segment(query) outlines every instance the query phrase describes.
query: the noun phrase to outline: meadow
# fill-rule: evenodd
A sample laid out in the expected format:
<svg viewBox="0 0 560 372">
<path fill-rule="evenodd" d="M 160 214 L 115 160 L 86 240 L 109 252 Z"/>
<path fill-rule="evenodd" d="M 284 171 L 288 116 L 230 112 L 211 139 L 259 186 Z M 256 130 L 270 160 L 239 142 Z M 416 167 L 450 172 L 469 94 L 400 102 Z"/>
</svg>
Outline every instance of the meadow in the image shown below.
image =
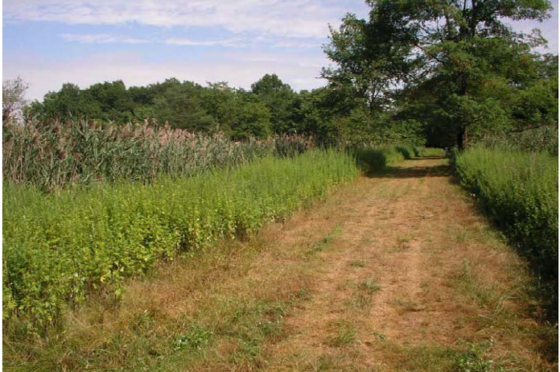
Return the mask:
<svg viewBox="0 0 560 372">
<path fill-rule="evenodd" d="M 508 149 L 475 147 L 455 155 L 454 163 L 462 184 L 477 198 L 482 209 L 506 235 L 513 246 L 533 264 L 540 284 L 551 297 L 553 317 L 557 311 L 558 257 L 558 157 L 545 152 L 527 152 Z"/>
<path fill-rule="evenodd" d="M 230 239 L 253 235 L 265 222 L 285 218 L 314 199 L 325 195 L 339 184 L 348 181 L 357 175 L 357 168 L 351 155 L 334 151 L 311 151 L 293 158 L 266 157 L 233 170 L 225 169 L 185 178 L 163 177 L 150 184 L 127 182 L 99 184 L 83 189 L 66 190 L 56 194 L 44 194 L 34 186 L 17 186 L 10 184 L 4 186 L 4 322 L 9 327 L 15 322 L 25 332 L 36 332 L 57 322 L 59 314 L 65 305 L 80 303 L 87 293 L 101 286 L 110 286 L 117 296 L 122 279 L 143 273 L 160 259 L 171 260 L 179 251 L 192 253 L 220 239 Z"/>
<path fill-rule="evenodd" d="M 149 7 L 93 1 L 81 7 L 62 6 L 55 0 L 43 4 L 6 7 L 9 75 L 15 78 L 3 81 L 2 117 L 3 213 L 3 368 L 10 371 L 307 372 L 334 371 L 546 372 L 558 370 L 558 62 L 555 34 L 546 53 L 548 26 L 557 6 L 554 1 L 411 1 L 367 0 L 359 10 L 353 2 L 288 1 L 248 8 L 247 1 L 232 2 L 223 9 L 198 1 L 177 13 L 174 5 L 151 1 Z M 62 52 L 48 56 L 51 66 L 71 66 L 67 79 L 84 70 L 79 86 L 56 74 L 29 74 L 52 43 Z M 108 28 L 103 34 L 84 34 L 96 24 Z M 44 30 L 34 23 L 48 19 L 50 24 L 38 38 L 28 37 Z M 314 53 L 321 48 L 328 63 L 321 67 Z M 119 58 L 94 58 L 100 51 L 119 54 Z M 119 80 L 83 85 L 110 75 Z M 180 39 L 186 26 L 192 39 Z M 221 81 L 205 81 L 212 74 Z"/>
<path fill-rule="evenodd" d="M 221 239 L 247 238 L 253 235 L 268 221 L 283 219 L 312 201 L 327 194 L 338 185 L 357 177 L 359 166 L 379 169 L 409 157 L 413 150 L 404 146 L 386 146 L 375 149 L 317 149 L 310 138 L 284 135 L 264 140 L 232 141 L 218 134 L 211 135 L 195 134 L 183 130 L 145 125 L 97 126 L 79 121 L 40 126 L 36 122 L 25 126 L 7 125 L 4 132 L 4 198 L 3 315 L 7 328 L 22 334 L 38 334 L 59 324 L 61 311 L 84 301 L 89 294 L 102 288 L 119 297 L 122 279 L 143 274 L 160 260 L 171 261 L 179 252 L 191 254 Z"/>
<path fill-rule="evenodd" d="M 162 329 L 150 335 L 137 325 L 138 316 L 134 296 L 135 286 L 161 282 L 164 297 L 169 284 L 179 292 L 182 281 L 210 280 L 217 264 L 222 265 L 238 253 L 247 266 L 268 243 L 257 241 L 267 226 L 286 223 L 295 212 L 329 201 L 345 185 L 361 185 L 358 175 L 366 174 L 374 188 L 378 178 L 395 174 L 406 175 L 400 164 L 417 169 L 416 176 L 424 172 L 422 164 L 446 163 L 444 150 L 405 145 L 320 146 L 311 138 L 293 135 L 273 136 L 264 140 L 235 141 L 218 134 L 195 134 L 184 130 L 147 125 L 99 126 L 82 121 L 51 125 L 6 126 L 4 133 L 3 308 L 6 366 L 11 369 L 85 369 L 90 363 L 100 366 L 117 365 L 123 349 L 131 352 L 124 365 L 158 365 L 160 358 L 150 354 L 164 335 L 172 340 L 161 345 L 161 353 L 171 356 L 186 353 L 202 361 L 215 338 L 232 337 L 233 342 L 244 342 L 241 330 L 220 329 L 218 320 L 209 323 L 188 319 L 178 329 L 172 317 L 161 316 Z M 550 154 L 474 147 L 454 155 L 452 161 L 463 186 L 476 197 L 484 212 L 503 230 L 510 241 L 533 264 L 543 291 L 555 299 L 554 285 L 557 281 L 557 227 L 557 157 Z M 281 332 L 282 316 L 267 324 L 275 306 L 281 306 L 282 314 L 309 297 L 295 287 L 259 306 L 258 292 L 254 294 L 258 310 L 247 319 L 237 316 L 241 305 L 236 302 L 230 323 L 249 328 L 258 345 Z M 317 257 L 329 249 L 342 231 L 344 211 L 338 211 L 339 224 L 307 248 L 291 246 L 289 254 L 303 261 L 293 267 L 295 277 L 285 281 L 288 286 L 299 282 L 298 276 L 307 264 L 318 265 Z M 377 196 L 393 198 L 395 204 L 410 181 L 404 178 Z M 182 275 L 198 275 L 198 264 L 206 265 L 201 278 L 182 279 L 162 276 L 168 266 Z M 240 354 L 254 364 L 262 352 L 251 349 Z M 410 237 L 397 238 L 401 253 L 407 253 Z M 281 282 L 267 282 L 262 291 L 276 293 Z M 373 217 L 368 224 L 388 223 L 393 220 Z M 213 306 L 212 294 L 204 292 L 206 306 Z M 258 251 L 234 252 L 255 245 Z M 97 360 L 100 351 L 107 352 L 107 360 Z M 114 310 L 121 322 L 107 318 Z M 65 353 L 67 343 L 72 344 L 72 356 Z M 126 335 L 121 341 L 117 329 L 122 327 Z M 113 346 L 98 344 L 109 337 Z M 146 318 L 160 318 L 156 310 Z M 394 213 L 389 205 L 382 213 Z M 372 288 L 380 288 L 372 278 Z M 148 341 L 151 348 L 141 346 Z M 64 360 L 63 368 L 56 361 Z"/>
</svg>

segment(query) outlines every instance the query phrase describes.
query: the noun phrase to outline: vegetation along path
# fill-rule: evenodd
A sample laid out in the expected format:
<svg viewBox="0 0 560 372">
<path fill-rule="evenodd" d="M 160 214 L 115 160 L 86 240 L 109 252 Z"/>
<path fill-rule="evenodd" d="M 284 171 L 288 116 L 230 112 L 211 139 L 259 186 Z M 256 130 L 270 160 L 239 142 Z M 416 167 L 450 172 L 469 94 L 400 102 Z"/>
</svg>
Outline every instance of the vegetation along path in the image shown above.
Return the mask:
<svg viewBox="0 0 560 372">
<path fill-rule="evenodd" d="M 227 244 L 186 260 L 166 265 L 147 279 L 131 281 L 117 310 L 103 301 L 69 315 L 70 330 L 59 343 L 35 351 L 43 361 L 37 368 L 73 370 L 300 371 L 546 371 L 555 369 L 555 328 L 536 321 L 538 304 L 531 296 L 531 283 L 524 262 L 510 249 L 477 211 L 470 197 L 452 181 L 447 159 L 422 158 L 406 161 L 382 174 L 363 177 L 338 191 L 315 207 L 301 212 L 287 221 L 270 225 L 255 241 Z"/>
</svg>

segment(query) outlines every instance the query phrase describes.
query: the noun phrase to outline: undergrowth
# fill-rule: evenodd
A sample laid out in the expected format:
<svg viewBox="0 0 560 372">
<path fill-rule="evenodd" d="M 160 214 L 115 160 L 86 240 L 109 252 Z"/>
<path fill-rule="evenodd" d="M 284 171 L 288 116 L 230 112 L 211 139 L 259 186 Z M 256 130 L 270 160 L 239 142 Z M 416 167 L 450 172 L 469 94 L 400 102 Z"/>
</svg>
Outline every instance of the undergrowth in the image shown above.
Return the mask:
<svg viewBox="0 0 560 372">
<path fill-rule="evenodd" d="M 268 157 L 236 169 L 205 173 L 194 177 L 174 178 L 161 178 L 150 184 L 129 182 L 123 183 L 105 183 L 63 191 L 56 194 L 45 194 L 35 187 L 4 183 L 3 258 L 3 304 L 4 330 L 14 334 L 41 333 L 45 329 L 58 324 L 59 315 L 64 308 L 81 302 L 93 291 L 101 287 L 108 288 L 118 297 L 123 279 L 143 273 L 159 260 L 171 260 L 180 252 L 195 252 L 221 239 L 243 238 L 252 235 L 260 229 L 265 222 L 285 218 L 298 209 L 325 195 L 334 187 L 355 177 L 357 170 L 354 160 L 345 153 L 332 151 L 311 151 L 296 157 L 284 159 Z"/>
<path fill-rule="evenodd" d="M 558 259 L 558 158 L 545 153 L 532 153 L 517 151 L 480 148 L 473 148 L 456 155 L 454 161 L 462 184 L 476 196 L 481 207 L 504 232 L 514 246 L 531 261 L 544 292 L 550 299 L 551 316 L 557 315 Z"/>
</svg>

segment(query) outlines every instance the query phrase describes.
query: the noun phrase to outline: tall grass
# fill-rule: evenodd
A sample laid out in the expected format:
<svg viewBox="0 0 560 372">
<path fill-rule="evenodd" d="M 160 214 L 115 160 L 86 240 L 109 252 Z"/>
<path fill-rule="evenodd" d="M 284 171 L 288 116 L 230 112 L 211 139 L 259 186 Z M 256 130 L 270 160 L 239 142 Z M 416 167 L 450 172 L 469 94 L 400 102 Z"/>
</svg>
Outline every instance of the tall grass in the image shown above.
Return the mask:
<svg viewBox="0 0 560 372">
<path fill-rule="evenodd" d="M 352 154 L 356 158 L 357 162 L 366 172 L 370 172 L 380 170 L 386 167 L 404 160 L 406 160 L 414 158 L 415 151 L 413 146 L 405 145 L 386 145 L 375 147 L 367 146 L 361 146 L 348 149 Z"/>
<path fill-rule="evenodd" d="M 96 288 L 103 287 L 118 295 L 122 279 L 143 273 L 159 259 L 171 259 L 180 252 L 193 252 L 217 240 L 252 235 L 267 221 L 284 218 L 297 209 L 326 194 L 334 187 L 357 176 L 357 169 L 353 158 L 344 152 L 315 150 L 289 158 L 267 157 L 237 168 L 206 172 L 192 177 L 161 177 L 150 184 L 130 182 L 105 183 L 48 194 L 31 185 L 23 186 L 8 182 L 4 183 L 3 226 L 3 304 L 4 328 L 20 334 L 39 333 L 51 326 L 59 324 L 60 315 L 64 308 L 81 302 Z"/>
<path fill-rule="evenodd" d="M 472 148 L 457 155 L 455 159 L 456 167 L 462 183 L 477 196 L 483 208 L 504 231 L 514 245 L 531 260 L 541 281 L 553 298 L 551 302 L 556 306 L 558 278 L 558 158 L 545 153 L 538 153 L 480 148 Z"/>
<path fill-rule="evenodd" d="M 252 140 L 241 142 L 232 141 L 220 134 L 210 135 L 197 134 L 167 126 L 158 127 L 147 124 L 129 124 L 124 126 L 98 125 L 84 121 L 76 121 L 48 123 L 32 121 L 23 126 L 6 122 L 3 127 L 3 177 L 13 183 L 38 185 L 41 189 L 50 191 L 74 184 L 87 184 L 93 181 L 115 181 L 120 180 L 153 181 L 160 175 L 181 176 L 191 176 L 216 167 L 234 167 L 268 155 L 292 156 L 313 147 L 313 141 L 299 136 L 283 135 L 260 141 Z"/>
<path fill-rule="evenodd" d="M 445 150 L 441 148 L 436 148 L 418 147 L 414 147 L 414 153 L 416 157 L 444 157 L 447 155 Z"/>
</svg>

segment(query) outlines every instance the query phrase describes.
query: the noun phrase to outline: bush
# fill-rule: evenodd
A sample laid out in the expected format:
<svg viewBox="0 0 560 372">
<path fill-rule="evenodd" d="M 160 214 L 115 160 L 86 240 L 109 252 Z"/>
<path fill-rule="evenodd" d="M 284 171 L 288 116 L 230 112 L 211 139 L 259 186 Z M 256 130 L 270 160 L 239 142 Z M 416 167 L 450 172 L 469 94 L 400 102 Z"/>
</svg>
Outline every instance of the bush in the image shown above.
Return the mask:
<svg viewBox="0 0 560 372">
<path fill-rule="evenodd" d="M 383 146 L 373 147 L 362 146 L 349 149 L 356 159 L 358 164 L 367 172 L 371 172 L 384 169 L 386 167 L 404 160 L 413 158 L 414 150 L 413 146 L 403 145 L 392 146 L 387 145 Z"/>
<path fill-rule="evenodd" d="M 62 191 L 57 194 L 45 194 L 36 187 L 4 183 L 3 257 L 3 313 L 6 327 L 16 327 L 24 332 L 39 332 L 57 323 L 65 306 L 79 303 L 93 290 L 100 287 L 113 290 L 118 295 L 120 286 L 124 278 L 142 274 L 158 260 L 165 259 L 171 260 L 178 252 L 197 250 L 217 240 L 253 235 L 265 222 L 285 217 L 315 198 L 323 196 L 336 186 L 357 176 L 357 169 L 351 155 L 331 150 L 327 151 L 310 151 L 292 158 L 267 157 L 236 169 L 223 169 L 218 172 L 207 172 L 191 177 L 174 178 L 162 177 L 150 184 L 130 182 L 105 183 Z"/>
<path fill-rule="evenodd" d="M 473 148 L 455 155 L 455 165 L 462 184 L 477 196 L 481 205 L 498 226 L 502 228 L 510 240 L 532 263 L 542 283 L 553 297 L 552 302 L 556 306 L 558 278 L 558 158 L 545 153 L 537 153 L 479 148 Z"/>
<path fill-rule="evenodd" d="M 416 147 L 414 147 L 413 150 L 416 157 L 442 157 L 446 156 L 446 153 L 444 149 L 438 148 Z"/>
</svg>

